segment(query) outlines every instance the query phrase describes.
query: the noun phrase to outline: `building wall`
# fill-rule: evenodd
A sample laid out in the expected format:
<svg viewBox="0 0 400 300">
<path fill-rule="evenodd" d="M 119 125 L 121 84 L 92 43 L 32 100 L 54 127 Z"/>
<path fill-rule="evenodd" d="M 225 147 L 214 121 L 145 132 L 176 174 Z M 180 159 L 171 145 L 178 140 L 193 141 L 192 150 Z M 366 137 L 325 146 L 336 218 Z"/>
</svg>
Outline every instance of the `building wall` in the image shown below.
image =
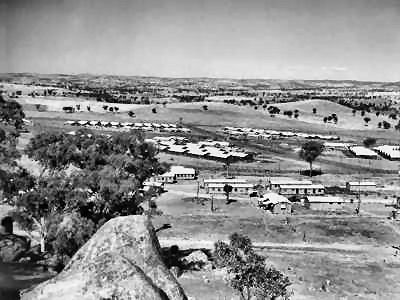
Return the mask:
<svg viewBox="0 0 400 300">
<path fill-rule="evenodd" d="M 174 183 L 175 181 L 174 177 L 172 176 L 165 176 L 159 175 L 161 176 L 155 176 L 155 177 L 150 179 L 149 181 L 151 181 L 163 183 Z"/>
<path fill-rule="evenodd" d="M 306 188 L 308 189 L 300 188 L 299 189 L 293 188 L 282 189 L 282 187 L 279 191 L 280 194 L 285 195 L 324 195 L 324 189 L 320 189 Z"/>
<path fill-rule="evenodd" d="M 279 203 L 275 205 L 274 204 L 272 211 L 272 213 L 277 214 L 291 214 L 291 211 L 292 207 L 291 203 Z M 286 208 L 284 210 L 282 207 L 283 204 Z"/>
<path fill-rule="evenodd" d="M 175 174 L 177 180 L 181 179 L 182 180 L 190 180 L 195 179 L 195 175 L 193 174 Z"/>
<path fill-rule="evenodd" d="M 354 186 L 346 185 L 347 189 L 347 190 L 355 192 L 362 191 L 374 191 L 376 190 L 376 186 Z"/>
<path fill-rule="evenodd" d="M 223 187 L 219 188 L 210 187 L 206 187 L 206 189 L 207 193 L 218 194 L 223 194 L 225 193 L 223 189 Z M 246 188 L 248 187 L 244 188 L 233 188 L 231 193 L 229 194 L 248 194 L 248 193 L 250 190 L 250 188 Z"/>
<path fill-rule="evenodd" d="M 317 210 L 335 210 L 342 209 L 346 206 L 342 203 L 331 203 L 333 204 L 327 203 L 310 203 L 309 206 L 310 209 Z"/>
</svg>

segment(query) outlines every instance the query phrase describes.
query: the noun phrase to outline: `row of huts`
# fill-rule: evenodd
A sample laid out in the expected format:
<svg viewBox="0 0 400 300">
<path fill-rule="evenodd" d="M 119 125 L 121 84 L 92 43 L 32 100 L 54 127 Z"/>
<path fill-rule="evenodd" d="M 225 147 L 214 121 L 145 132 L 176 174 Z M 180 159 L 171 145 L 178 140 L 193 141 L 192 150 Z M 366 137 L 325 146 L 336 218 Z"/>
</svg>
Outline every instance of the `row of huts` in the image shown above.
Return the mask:
<svg viewBox="0 0 400 300">
<path fill-rule="evenodd" d="M 329 150 L 339 150 L 343 151 L 348 150 L 354 157 L 364 159 L 378 159 L 380 156 L 386 159 L 391 160 L 400 160 L 400 145 L 381 145 L 373 148 L 369 148 L 362 146 L 352 144 L 342 143 L 325 143 L 325 148 Z"/>
<path fill-rule="evenodd" d="M 89 127 L 96 128 L 117 128 L 122 129 L 122 128 L 131 130 L 132 129 L 147 131 L 172 132 L 176 132 L 189 133 L 192 131 L 188 128 L 186 128 L 179 125 L 168 123 L 161 123 L 139 122 L 125 122 L 111 121 L 89 120 L 69 120 L 65 122 L 64 121 L 64 125 L 75 126 Z"/>
<path fill-rule="evenodd" d="M 264 129 L 259 129 L 244 127 L 223 127 L 222 133 L 232 138 L 241 139 L 251 138 L 256 139 L 264 140 L 278 138 L 298 137 L 308 139 L 334 140 L 338 140 L 341 138 L 334 135 L 312 134 L 304 133 L 300 132 L 284 131 L 280 131 Z"/>
</svg>

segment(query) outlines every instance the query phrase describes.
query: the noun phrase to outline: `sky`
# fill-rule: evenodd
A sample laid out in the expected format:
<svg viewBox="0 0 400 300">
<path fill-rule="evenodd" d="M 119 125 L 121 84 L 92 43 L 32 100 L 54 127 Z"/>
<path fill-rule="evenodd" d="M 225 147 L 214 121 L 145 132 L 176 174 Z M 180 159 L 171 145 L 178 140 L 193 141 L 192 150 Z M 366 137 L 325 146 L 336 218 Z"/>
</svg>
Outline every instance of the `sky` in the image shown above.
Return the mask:
<svg viewBox="0 0 400 300">
<path fill-rule="evenodd" d="M 289 79 L 341 79 L 391 81 L 400 81 L 400 0 L 112 0 L 0 0 L 0 72 L 23 72 L 76 74 L 81 73 L 175 77 L 211 77 Z"/>
</svg>

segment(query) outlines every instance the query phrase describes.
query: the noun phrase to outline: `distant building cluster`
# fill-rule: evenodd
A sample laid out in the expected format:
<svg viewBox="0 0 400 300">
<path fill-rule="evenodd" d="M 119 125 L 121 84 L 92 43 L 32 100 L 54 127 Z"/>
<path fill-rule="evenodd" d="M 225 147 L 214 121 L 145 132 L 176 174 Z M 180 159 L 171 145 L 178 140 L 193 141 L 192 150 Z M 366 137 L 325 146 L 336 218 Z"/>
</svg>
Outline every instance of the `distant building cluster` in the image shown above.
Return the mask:
<svg viewBox="0 0 400 300">
<path fill-rule="evenodd" d="M 225 127 L 222 131 L 224 134 L 234 139 L 243 139 L 247 138 L 260 139 L 273 139 L 279 137 L 298 137 L 308 139 L 335 140 L 339 140 L 340 137 L 333 135 L 311 134 L 298 132 L 286 131 L 280 131 L 264 129 L 257 129 L 245 127 Z"/>
<path fill-rule="evenodd" d="M 370 149 L 363 146 L 352 146 L 348 148 L 352 155 L 358 158 L 367 159 L 378 159 L 379 157 L 380 156 L 386 159 L 391 160 L 400 160 L 400 146 L 396 145 L 381 145 Z"/>
<path fill-rule="evenodd" d="M 253 154 L 236 147 L 231 146 L 229 142 L 219 141 L 202 141 L 195 143 L 189 142 L 187 138 L 171 136 L 169 137 L 163 137 L 159 136 L 146 141 L 151 141 L 158 145 L 160 151 L 162 151 L 173 154 L 184 155 L 198 158 L 209 159 L 224 162 L 233 162 L 242 160 L 245 161 L 249 161 L 253 159 Z"/>
<path fill-rule="evenodd" d="M 162 132 L 173 132 L 190 133 L 191 131 L 190 129 L 183 127 L 179 125 L 166 123 L 151 123 L 147 122 L 143 123 L 135 122 L 137 123 L 127 122 L 108 121 L 90 120 L 71 120 L 64 123 L 66 125 L 73 126 L 77 126 L 90 127 L 94 129 L 107 128 L 121 129 L 132 130 L 155 131 Z"/>
</svg>

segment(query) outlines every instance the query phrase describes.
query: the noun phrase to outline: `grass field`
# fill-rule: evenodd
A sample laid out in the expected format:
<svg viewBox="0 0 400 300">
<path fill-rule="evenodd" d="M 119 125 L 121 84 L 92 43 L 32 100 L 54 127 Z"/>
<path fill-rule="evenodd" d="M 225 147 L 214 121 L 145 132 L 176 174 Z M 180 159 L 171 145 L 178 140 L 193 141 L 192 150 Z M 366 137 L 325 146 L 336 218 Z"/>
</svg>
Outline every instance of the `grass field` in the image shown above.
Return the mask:
<svg viewBox="0 0 400 300">
<path fill-rule="evenodd" d="M 386 116 L 381 115 L 378 117 L 373 113 L 366 113 L 365 116 L 361 116 L 359 110 L 354 117 L 351 108 L 326 100 L 304 100 L 304 101 L 276 104 L 282 111 L 287 110 L 299 110 L 299 120 L 302 121 L 313 124 L 322 124 L 329 128 L 339 128 L 355 130 L 377 130 L 379 122 L 387 121 L 394 126 L 398 123 L 390 119 Z M 334 113 L 337 115 L 339 120 L 337 124 L 323 122 L 323 118 Z M 367 127 L 363 117 L 368 117 L 371 119 Z M 313 108 L 317 109 L 316 114 L 313 114 Z M 284 118 L 282 113 L 278 116 Z M 381 129 L 382 133 L 387 130 Z"/>
<path fill-rule="evenodd" d="M 400 135 L 392 129 L 388 130 L 378 130 L 374 122 L 378 121 L 376 116 L 371 116 L 371 121 L 368 127 L 364 126 L 364 122 L 360 116 L 353 117 L 351 111 L 343 106 L 326 101 L 318 101 L 320 107 L 319 114 L 325 115 L 324 108 L 329 114 L 331 106 L 343 112 L 338 112 L 339 122 L 338 126 L 324 124 L 321 118 L 312 115 L 312 104 L 299 102 L 280 104 L 278 105 L 286 105 L 288 109 L 294 109 L 298 106 L 304 110 L 304 115 L 300 114 L 299 120 L 282 116 L 272 117 L 264 111 L 246 107 L 242 107 L 221 103 L 177 103 L 169 104 L 165 107 L 161 105 L 107 104 L 120 107 L 120 113 L 103 112 L 102 106 L 106 103 L 90 102 L 92 111 L 69 114 L 61 112 L 62 107 L 71 101 L 71 105 L 75 103 L 80 103 L 88 100 L 64 99 L 58 100 L 31 98 L 29 99 L 19 99 L 20 102 L 29 103 L 26 113 L 28 117 L 39 122 L 47 120 L 55 120 L 64 121 L 70 119 L 77 119 L 139 122 L 143 121 L 176 123 L 182 118 L 183 123 L 200 127 L 212 128 L 218 130 L 225 126 L 238 126 L 279 130 L 288 130 L 312 133 L 335 134 L 347 141 L 360 141 L 369 136 L 376 137 L 379 141 L 389 143 L 400 142 Z M 39 112 L 32 107 L 32 103 L 48 104 L 51 111 Z M 124 111 L 133 110 L 137 118 L 130 118 Z M 209 107 L 205 112 L 202 107 L 205 104 Z M 157 108 L 157 113 L 152 113 L 153 106 Z"/>
</svg>

